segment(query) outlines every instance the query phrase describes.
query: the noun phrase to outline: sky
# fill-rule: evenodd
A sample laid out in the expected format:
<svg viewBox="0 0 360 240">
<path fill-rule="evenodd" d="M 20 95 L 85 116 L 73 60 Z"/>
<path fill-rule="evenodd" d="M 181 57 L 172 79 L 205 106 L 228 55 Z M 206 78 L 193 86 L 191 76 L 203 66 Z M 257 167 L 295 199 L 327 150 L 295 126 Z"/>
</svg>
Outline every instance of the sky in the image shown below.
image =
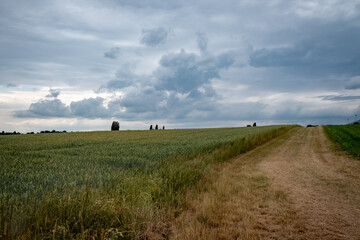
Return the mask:
<svg viewBox="0 0 360 240">
<path fill-rule="evenodd" d="M 85 131 L 98 130 L 110 130 L 112 121 L 119 121 L 121 129 L 148 129 L 150 124 L 174 128 L 233 127 L 244 126 L 255 122 L 259 125 L 282 124 L 344 124 L 360 118 L 360 0 L 228 0 L 221 1 L 205 0 L 192 1 L 130 0 L 64 0 L 60 1 L 38 0 L 0 0 L 0 131 L 17 131 L 22 132 L 48 130 Z"/>
</svg>

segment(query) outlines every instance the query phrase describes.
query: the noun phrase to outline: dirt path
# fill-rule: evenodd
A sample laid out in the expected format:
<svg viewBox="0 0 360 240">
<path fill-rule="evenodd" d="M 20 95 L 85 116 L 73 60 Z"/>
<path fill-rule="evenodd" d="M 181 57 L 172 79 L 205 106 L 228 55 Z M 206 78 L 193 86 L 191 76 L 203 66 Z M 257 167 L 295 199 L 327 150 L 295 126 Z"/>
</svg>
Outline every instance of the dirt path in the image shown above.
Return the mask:
<svg viewBox="0 0 360 240">
<path fill-rule="evenodd" d="M 272 154 L 267 157 L 260 163 L 260 167 L 272 181 L 274 187 L 283 190 L 290 198 L 296 210 L 299 214 L 306 222 L 307 235 L 314 239 L 360 239 L 360 173 L 359 162 L 348 158 L 344 154 L 334 153 L 331 149 L 331 144 L 324 134 L 322 127 L 301 129 Z"/>
<path fill-rule="evenodd" d="M 349 157 L 342 153 L 333 153 L 331 144 L 324 134 L 322 127 L 316 128 L 298 128 L 279 138 L 265 145 L 220 166 L 210 174 L 206 190 L 199 193 L 193 191 L 188 194 L 186 202 L 188 210 L 182 213 L 176 218 L 173 229 L 173 239 L 360 239 L 360 162 Z"/>
</svg>

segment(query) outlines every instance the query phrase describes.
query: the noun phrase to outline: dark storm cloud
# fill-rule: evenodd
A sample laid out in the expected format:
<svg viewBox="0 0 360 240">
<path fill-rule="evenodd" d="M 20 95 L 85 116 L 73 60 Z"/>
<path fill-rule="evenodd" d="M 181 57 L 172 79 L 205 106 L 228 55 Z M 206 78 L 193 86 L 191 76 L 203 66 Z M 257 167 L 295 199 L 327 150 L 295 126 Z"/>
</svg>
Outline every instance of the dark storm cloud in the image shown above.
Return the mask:
<svg viewBox="0 0 360 240">
<path fill-rule="evenodd" d="M 108 52 L 106 52 L 104 53 L 104 57 L 106 58 L 113 59 L 117 59 L 121 53 L 120 52 L 120 48 L 116 47 L 111 48 Z"/>
<path fill-rule="evenodd" d="M 142 31 L 142 35 L 140 39 L 140 43 L 145 45 L 148 46 L 152 47 L 165 43 L 169 33 L 169 30 L 167 30 L 163 28 L 159 27 L 161 28 L 147 29 L 143 29 Z"/>
</svg>

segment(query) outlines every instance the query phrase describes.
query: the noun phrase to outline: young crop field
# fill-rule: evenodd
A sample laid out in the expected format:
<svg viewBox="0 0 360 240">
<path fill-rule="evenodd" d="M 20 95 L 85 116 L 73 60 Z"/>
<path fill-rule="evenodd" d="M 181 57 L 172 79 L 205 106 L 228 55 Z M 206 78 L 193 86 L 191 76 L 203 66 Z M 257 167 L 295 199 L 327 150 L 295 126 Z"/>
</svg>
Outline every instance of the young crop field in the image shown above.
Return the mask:
<svg viewBox="0 0 360 240">
<path fill-rule="evenodd" d="M 326 132 L 330 139 L 336 143 L 344 150 L 348 152 L 356 157 L 360 159 L 360 124 L 355 124 L 357 125 L 329 125 L 324 127 Z"/>
<path fill-rule="evenodd" d="M 181 196 L 184 191 L 202 179 L 212 165 L 219 163 L 264 143 L 295 126 L 267 126 L 265 127 L 170 130 L 66 133 L 0 136 L 0 239 L 7 239 L 88 239 L 93 237 L 99 239 L 123 239 L 146 238 L 146 233 L 152 226 L 162 222 L 171 208 L 181 207 Z"/>
</svg>

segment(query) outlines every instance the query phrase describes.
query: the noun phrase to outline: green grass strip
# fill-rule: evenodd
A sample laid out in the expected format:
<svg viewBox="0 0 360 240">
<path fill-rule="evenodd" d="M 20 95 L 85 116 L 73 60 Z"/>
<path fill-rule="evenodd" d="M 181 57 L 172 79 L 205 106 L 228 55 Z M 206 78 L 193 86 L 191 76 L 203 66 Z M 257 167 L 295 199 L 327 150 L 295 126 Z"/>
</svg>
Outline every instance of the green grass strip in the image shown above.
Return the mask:
<svg viewBox="0 0 360 240">
<path fill-rule="evenodd" d="M 360 125 L 358 124 L 356 125 L 332 125 L 324 126 L 325 131 L 329 138 L 334 142 L 342 149 L 346 151 L 357 158 L 360 159 Z"/>
</svg>

